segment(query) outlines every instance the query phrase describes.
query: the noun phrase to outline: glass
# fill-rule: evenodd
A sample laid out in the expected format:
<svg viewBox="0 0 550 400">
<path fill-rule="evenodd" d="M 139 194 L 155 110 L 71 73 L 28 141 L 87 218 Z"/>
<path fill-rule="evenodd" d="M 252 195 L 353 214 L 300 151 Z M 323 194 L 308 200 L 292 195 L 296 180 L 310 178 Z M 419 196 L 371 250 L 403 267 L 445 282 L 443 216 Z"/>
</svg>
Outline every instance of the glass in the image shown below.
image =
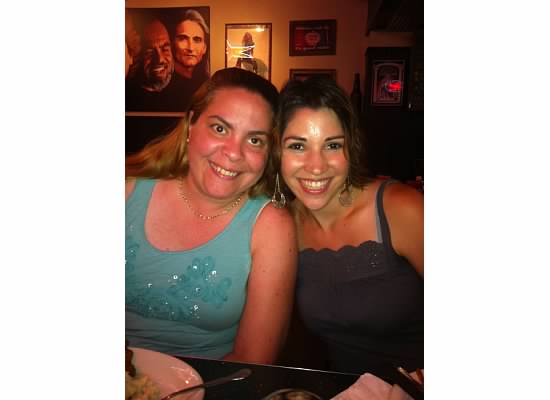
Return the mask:
<svg viewBox="0 0 550 400">
<path fill-rule="evenodd" d="M 313 393 L 303 389 L 298 389 L 288 388 L 284 389 L 278 390 L 266 396 L 261 400 L 323 400 L 321 397 Z"/>
</svg>

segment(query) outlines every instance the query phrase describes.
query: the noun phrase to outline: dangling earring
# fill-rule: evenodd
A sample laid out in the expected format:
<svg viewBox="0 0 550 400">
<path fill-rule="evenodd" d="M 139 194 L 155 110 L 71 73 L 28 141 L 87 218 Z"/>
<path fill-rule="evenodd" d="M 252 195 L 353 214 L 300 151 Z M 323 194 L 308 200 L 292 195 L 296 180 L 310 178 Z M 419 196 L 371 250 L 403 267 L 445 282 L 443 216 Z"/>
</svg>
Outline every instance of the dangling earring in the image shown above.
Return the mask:
<svg viewBox="0 0 550 400">
<path fill-rule="evenodd" d="M 346 207 L 350 207 L 352 203 L 353 198 L 352 197 L 352 191 L 353 187 L 352 187 L 348 176 L 345 183 L 344 188 L 340 193 L 338 199 L 341 206 Z"/>
<path fill-rule="evenodd" d="M 286 199 L 284 195 L 281 191 L 280 188 L 279 179 L 279 175 L 277 172 L 276 176 L 275 189 L 273 195 L 271 199 L 271 203 L 277 208 L 281 208 L 285 207 L 286 203 Z"/>
</svg>

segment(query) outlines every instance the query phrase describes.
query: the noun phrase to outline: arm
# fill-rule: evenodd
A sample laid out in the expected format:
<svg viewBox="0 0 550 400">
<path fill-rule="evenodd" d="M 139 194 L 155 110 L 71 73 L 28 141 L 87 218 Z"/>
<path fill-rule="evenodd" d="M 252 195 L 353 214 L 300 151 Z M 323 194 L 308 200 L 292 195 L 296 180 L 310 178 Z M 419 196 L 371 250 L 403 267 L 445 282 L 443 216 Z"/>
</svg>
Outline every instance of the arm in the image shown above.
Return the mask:
<svg viewBox="0 0 550 400">
<path fill-rule="evenodd" d="M 388 222 L 391 236 L 392 246 L 398 254 L 404 257 L 410 262 L 421 277 L 423 278 L 424 261 L 423 200 L 423 195 L 419 193 L 414 189 L 406 185 L 397 183 L 389 185 L 384 193 L 384 208 Z"/>
<path fill-rule="evenodd" d="M 285 341 L 293 304 L 297 259 L 297 251 L 296 234 L 293 220 L 286 209 L 276 209 L 269 203 L 261 213 L 254 227 L 251 244 L 252 256 L 252 265 L 248 281 L 247 292 L 247 298 L 235 341 L 233 351 L 225 356 L 224 360 L 230 360 L 266 364 L 274 363 Z"/>
</svg>

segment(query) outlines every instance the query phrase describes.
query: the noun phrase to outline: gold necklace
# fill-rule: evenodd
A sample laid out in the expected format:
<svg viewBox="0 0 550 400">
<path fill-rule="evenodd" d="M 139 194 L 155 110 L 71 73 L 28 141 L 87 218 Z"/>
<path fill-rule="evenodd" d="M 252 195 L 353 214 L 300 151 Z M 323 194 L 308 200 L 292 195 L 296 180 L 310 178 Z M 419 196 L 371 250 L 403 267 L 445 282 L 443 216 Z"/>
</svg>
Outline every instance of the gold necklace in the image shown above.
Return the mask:
<svg viewBox="0 0 550 400">
<path fill-rule="evenodd" d="M 240 204 L 241 200 L 241 195 L 233 202 L 229 205 L 225 207 L 220 213 L 214 215 L 208 216 L 201 213 L 197 210 L 191 205 L 189 200 L 184 193 L 183 186 L 183 178 L 179 178 L 179 193 L 189 209 L 198 217 L 203 220 L 208 221 L 227 214 Z"/>
</svg>

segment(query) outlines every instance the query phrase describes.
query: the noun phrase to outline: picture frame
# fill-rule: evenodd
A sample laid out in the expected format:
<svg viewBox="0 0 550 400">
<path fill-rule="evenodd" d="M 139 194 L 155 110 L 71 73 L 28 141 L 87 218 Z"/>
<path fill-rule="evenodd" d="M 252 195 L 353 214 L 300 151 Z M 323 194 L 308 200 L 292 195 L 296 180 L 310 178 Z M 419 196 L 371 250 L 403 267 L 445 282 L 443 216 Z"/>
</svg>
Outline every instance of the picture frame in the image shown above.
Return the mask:
<svg viewBox="0 0 550 400">
<path fill-rule="evenodd" d="M 408 73 L 410 53 L 410 49 L 406 48 L 393 48 L 369 48 L 367 51 L 367 78 L 367 85 L 365 98 L 368 98 L 368 105 L 374 107 L 402 107 L 406 101 L 408 82 Z"/>
<path fill-rule="evenodd" d="M 401 106 L 403 103 L 404 80 L 405 60 L 377 60 L 373 62 L 373 78 L 372 103 L 374 105 L 382 105 Z"/>
<path fill-rule="evenodd" d="M 289 69 L 289 79 L 295 79 L 304 80 L 312 76 L 321 75 L 329 77 L 336 82 L 337 76 L 336 69 Z"/>
<path fill-rule="evenodd" d="M 183 116 L 193 93 L 210 75 L 210 6 L 187 6 L 183 7 L 149 8 L 133 7 L 125 7 L 125 108 L 126 116 Z M 191 34 L 194 45 L 190 51 L 187 44 Z M 163 56 L 157 60 L 151 56 L 160 50 Z"/>
<path fill-rule="evenodd" d="M 295 56 L 331 55 L 336 55 L 336 19 L 328 19 L 324 20 L 311 20 L 289 21 L 289 56 Z"/>
<path fill-rule="evenodd" d="M 236 67 L 249 70 L 271 81 L 271 64 L 272 42 L 272 23 L 231 23 L 225 25 L 225 67 Z"/>
</svg>

